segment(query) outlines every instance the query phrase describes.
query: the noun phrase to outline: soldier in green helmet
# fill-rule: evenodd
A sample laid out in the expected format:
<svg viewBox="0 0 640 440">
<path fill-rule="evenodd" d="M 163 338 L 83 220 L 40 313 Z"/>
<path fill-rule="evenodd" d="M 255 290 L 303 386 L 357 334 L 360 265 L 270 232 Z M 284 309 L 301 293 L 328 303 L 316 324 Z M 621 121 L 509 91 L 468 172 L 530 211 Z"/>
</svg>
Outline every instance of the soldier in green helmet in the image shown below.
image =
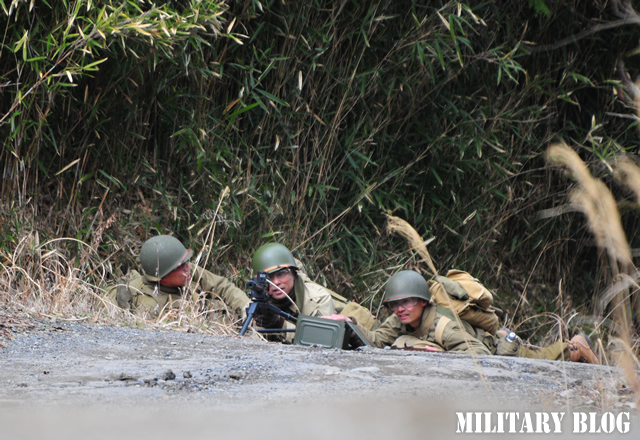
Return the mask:
<svg viewBox="0 0 640 440">
<path fill-rule="evenodd" d="M 128 277 L 122 279 L 116 284 L 106 289 L 106 295 L 109 300 L 124 309 L 132 311 L 136 310 L 142 313 L 156 317 L 177 306 L 187 292 L 191 293 L 191 298 L 197 302 L 204 302 L 211 313 L 217 312 L 218 317 L 224 317 L 227 311 L 232 311 L 242 318 L 246 317 L 246 308 L 250 302 L 246 294 L 225 278 L 214 274 L 205 269 L 195 266 L 192 275 L 189 261 L 193 254 L 190 249 L 186 249 L 182 243 L 174 237 L 166 235 L 160 235 L 147 240 L 141 248 L 139 258 L 143 272 L 131 271 Z"/>
<path fill-rule="evenodd" d="M 376 322 L 372 315 L 363 307 L 312 281 L 301 269 L 301 263 L 295 259 L 287 247 L 278 243 L 269 243 L 260 247 L 255 253 L 253 259 L 253 273 L 264 272 L 268 275 L 270 288 L 268 292 L 272 304 L 284 311 L 294 316 L 300 314 L 312 316 L 325 316 L 342 313 L 350 317 L 365 328 L 372 328 Z M 258 326 L 266 328 L 295 328 L 295 324 L 289 322 L 279 315 L 272 314 L 254 317 Z M 293 334 L 289 333 L 287 340 L 292 339 Z"/>
<path fill-rule="evenodd" d="M 533 348 L 522 345 L 516 336 L 510 341 L 508 331 L 500 330 L 495 336 L 456 318 L 451 311 L 432 303 L 428 285 L 425 279 L 418 272 L 405 270 L 397 273 L 390 278 L 385 288 L 383 303 L 394 313 L 376 331 L 361 329 L 372 344 L 378 347 L 391 346 L 398 348 L 418 348 L 427 351 L 446 351 L 489 355 L 493 354 L 555 360 L 564 359 L 579 362 L 600 363 L 592 349 L 586 335 L 577 335 L 569 342 L 558 342 L 544 348 Z M 328 319 L 349 320 L 344 317 L 333 315 Z"/>
</svg>

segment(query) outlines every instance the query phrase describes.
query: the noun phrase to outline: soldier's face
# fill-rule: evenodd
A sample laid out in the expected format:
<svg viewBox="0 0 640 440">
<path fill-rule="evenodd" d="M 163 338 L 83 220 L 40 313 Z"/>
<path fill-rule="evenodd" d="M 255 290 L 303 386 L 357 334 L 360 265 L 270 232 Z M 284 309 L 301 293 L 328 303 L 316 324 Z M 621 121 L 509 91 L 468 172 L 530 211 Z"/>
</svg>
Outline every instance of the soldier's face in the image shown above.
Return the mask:
<svg viewBox="0 0 640 440">
<path fill-rule="evenodd" d="M 188 282 L 190 278 L 190 267 L 189 263 L 183 263 L 163 278 L 160 280 L 160 284 L 167 287 L 181 287 L 185 286 Z"/>
<path fill-rule="evenodd" d="M 408 298 L 403 300 L 395 301 L 389 305 L 393 311 L 399 318 L 402 324 L 409 325 L 414 328 L 419 327 L 421 320 L 423 311 L 427 304 L 427 301 L 417 298 Z"/>
<path fill-rule="evenodd" d="M 285 294 L 290 295 L 293 290 L 294 286 L 295 277 L 292 270 L 288 268 L 285 268 L 269 275 L 269 279 L 275 286 L 269 284 L 270 288 L 268 292 L 274 299 L 279 300 L 285 298 Z"/>
</svg>

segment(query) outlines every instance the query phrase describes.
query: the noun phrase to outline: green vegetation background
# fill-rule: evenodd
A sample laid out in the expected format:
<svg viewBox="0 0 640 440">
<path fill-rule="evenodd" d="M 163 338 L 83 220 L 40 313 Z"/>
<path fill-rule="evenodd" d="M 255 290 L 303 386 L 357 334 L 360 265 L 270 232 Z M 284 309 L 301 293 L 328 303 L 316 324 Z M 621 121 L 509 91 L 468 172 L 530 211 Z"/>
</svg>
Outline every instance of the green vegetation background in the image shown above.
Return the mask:
<svg viewBox="0 0 640 440">
<path fill-rule="evenodd" d="M 631 110 L 612 92 L 621 75 L 617 62 L 634 69 L 640 29 L 636 24 L 604 30 L 553 50 L 530 52 L 531 45 L 554 44 L 604 21 L 616 19 L 607 1 L 0 1 L 0 156 L 3 168 L 0 237 L 3 265 L 42 268 L 42 254 L 53 248 L 65 254 L 68 266 L 97 286 L 134 266 L 138 247 L 151 235 L 172 233 L 195 249 L 212 250 L 206 266 L 240 284 L 249 276 L 251 255 L 261 244 L 275 239 L 294 249 L 314 277 L 341 293 L 375 307 L 388 275 L 403 267 L 422 267 L 401 236 L 388 235 L 385 229 L 385 212 L 408 220 L 426 241 L 438 269 L 466 269 L 498 293 L 497 303 L 518 324 L 534 314 L 542 318 L 524 323 L 519 331 L 543 338 L 553 319 L 544 318 L 546 311 L 565 319 L 575 308 L 585 315 L 591 312 L 592 300 L 611 281 L 581 214 L 571 212 L 538 220 L 538 213 L 567 203 L 566 193 L 571 184 L 558 170 L 549 169 L 543 159 L 550 142 L 562 139 L 575 148 L 597 176 L 611 186 L 622 207 L 623 223 L 632 248 L 637 247 L 638 205 L 613 183 L 607 160 L 624 153 L 637 154 L 638 134 Z M 26 269 L 18 277 L 30 277 L 36 284 L 46 286 L 48 270 Z M 41 265 L 31 265 L 37 250 Z"/>
</svg>

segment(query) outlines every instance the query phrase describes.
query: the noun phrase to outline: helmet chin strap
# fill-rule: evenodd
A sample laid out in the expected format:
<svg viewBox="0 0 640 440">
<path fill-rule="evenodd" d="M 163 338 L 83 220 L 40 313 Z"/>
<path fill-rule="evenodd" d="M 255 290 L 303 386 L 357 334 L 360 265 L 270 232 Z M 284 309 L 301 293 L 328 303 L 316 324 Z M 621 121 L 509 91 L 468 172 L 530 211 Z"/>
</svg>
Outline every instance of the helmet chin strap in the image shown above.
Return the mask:
<svg viewBox="0 0 640 440">
<path fill-rule="evenodd" d="M 284 294 L 287 299 L 288 299 L 298 312 L 299 313 L 301 313 L 299 309 L 296 304 L 287 293 L 272 282 L 271 280 L 267 279 L 267 282 L 272 286 L 273 286 L 282 293 Z"/>
</svg>

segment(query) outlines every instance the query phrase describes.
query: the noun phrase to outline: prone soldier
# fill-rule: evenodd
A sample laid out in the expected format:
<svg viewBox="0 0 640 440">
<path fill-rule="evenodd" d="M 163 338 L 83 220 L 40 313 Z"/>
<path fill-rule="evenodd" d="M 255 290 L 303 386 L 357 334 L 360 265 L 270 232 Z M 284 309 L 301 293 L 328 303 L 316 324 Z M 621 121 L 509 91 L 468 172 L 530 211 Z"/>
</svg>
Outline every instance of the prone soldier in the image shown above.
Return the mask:
<svg viewBox="0 0 640 440">
<path fill-rule="evenodd" d="M 195 301 L 204 301 L 208 308 L 215 308 L 215 305 L 221 306 L 223 316 L 227 307 L 244 319 L 246 307 L 251 303 L 246 294 L 227 279 L 216 275 L 201 267 L 195 267 L 192 275 L 189 261 L 193 254 L 193 250 L 187 249 L 177 238 L 167 235 L 160 235 L 147 240 L 141 248 L 139 258 L 143 272 L 134 271 L 106 289 L 106 298 L 125 310 L 138 311 L 156 317 L 173 307 L 189 292 Z"/>
<path fill-rule="evenodd" d="M 458 321 L 451 311 L 432 303 L 428 285 L 425 279 L 419 273 L 412 271 L 401 271 L 392 276 L 385 287 L 383 302 L 394 313 L 375 331 L 360 329 L 375 347 L 393 346 L 399 348 L 418 348 L 427 351 L 446 351 L 489 355 L 493 354 L 555 360 L 566 360 L 596 364 L 601 363 L 591 348 L 591 344 L 587 336 L 582 334 L 576 335 L 568 342 L 559 341 L 547 347 L 535 348 L 524 346 L 518 338 L 510 339 L 507 331 L 501 329 L 495 336 L 479 328 L 474 327 L 464 321 Z M 341 315 L 333 315 L 326 318 L 340 320 L 349 320 Z"/>
</svg>

